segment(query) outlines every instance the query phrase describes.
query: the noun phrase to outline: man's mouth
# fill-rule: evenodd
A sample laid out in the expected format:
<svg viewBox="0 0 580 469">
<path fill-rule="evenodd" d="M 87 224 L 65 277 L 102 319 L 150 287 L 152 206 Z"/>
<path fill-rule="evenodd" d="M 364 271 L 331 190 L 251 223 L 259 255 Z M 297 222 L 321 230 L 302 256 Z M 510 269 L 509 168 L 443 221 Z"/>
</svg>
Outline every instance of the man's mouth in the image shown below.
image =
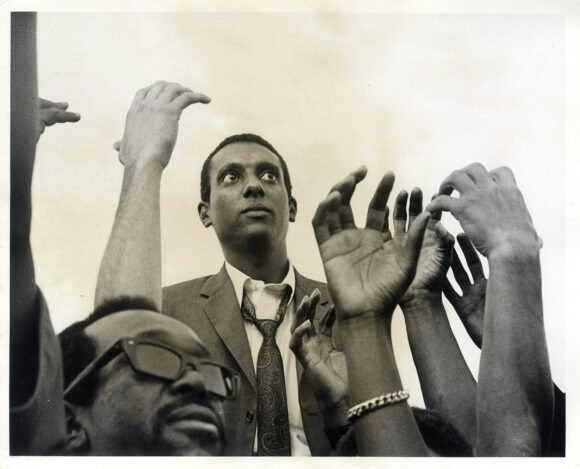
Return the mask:
<svg viewBox="0 0 580 469">
<path fill-rule="evenodd" d="M 270 209 L 260 204 L 253 204 L 243 209 L 242 212 L 244 214 L 256 214 L 256 215 L 269 213 Z"/>
<path fill-rule="evenodd" d="M 217 428 L 219 428 L 219 421 L 214 411 L 208 407 L 197 404 L 190 404 L 177 408 L 168 414 L 165 420 L 168 423 L 187 421 L 197 422 L 212 425 Z"/>
</svg>

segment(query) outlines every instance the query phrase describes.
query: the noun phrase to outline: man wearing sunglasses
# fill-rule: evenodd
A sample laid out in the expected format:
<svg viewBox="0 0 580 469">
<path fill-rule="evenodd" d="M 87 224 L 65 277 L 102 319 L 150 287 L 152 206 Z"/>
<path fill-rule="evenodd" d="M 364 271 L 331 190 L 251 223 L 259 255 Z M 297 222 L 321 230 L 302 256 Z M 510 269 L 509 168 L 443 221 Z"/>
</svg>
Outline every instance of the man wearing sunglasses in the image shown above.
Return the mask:
<svg viewBox="0 0 580 469">
<path fill-rule="evenodd" d="M 66 446 L 66 453 L 83 455 L 220 455 L 223 444 L 223 423 L 222 400 L 235 398 L 238 378 L 228 369 L 210 361 L 208 352 L 195 333 L 178 321 L 147 309 L 126 310 L 131 301 L 138 307 L 139 298 L 127 299 L 103 305 L 85 320 L 74 324 L 60 334 L 64 362 L 68 436 Z M 95 356 L 84 367 L 88 356 Z M 148 307 L 143 300 L 141 308 Z"/>
</svg>

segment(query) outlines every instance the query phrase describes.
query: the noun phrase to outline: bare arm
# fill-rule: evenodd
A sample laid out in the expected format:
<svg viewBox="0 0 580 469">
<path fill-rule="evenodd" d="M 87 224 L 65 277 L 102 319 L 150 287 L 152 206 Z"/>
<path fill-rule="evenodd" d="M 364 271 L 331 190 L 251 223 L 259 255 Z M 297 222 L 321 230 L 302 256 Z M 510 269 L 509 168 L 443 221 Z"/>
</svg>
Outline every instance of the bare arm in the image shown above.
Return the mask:
<svg viewBox="0 0 580 469">
<path fill-rule="evenodd" d="M 135 296 L 150 299 L 161 310 L 160 188 L 162 172 L 168 163 L 176 141 L 181 112 L 192 103 L 209 103 L 209 97 L 174 83 L 159 82 L 137 92 L 127 116 L 123 138 L 120 146 L 119 159 L 125 168 L 119 203 L 112 231 L 100 266 L 95 297 L 95 308 L 111 299 L 121 296 Z"/>
<path fill-rule="evenodd" d="M 490 275 L 487 285 L 482 348 L 477 396 L 477 436 L 476 454 L 482 456 L 539 456 L 546 450 L 549 440 L 553 411 L 553 391 L 543 322 L 539 252 L 541 242 L 534 229 L 532 221 L 512 173 L 508 168 L 501 168 L 488 173 L 482 165 L 474 164 L 450 175 L 443 183 L 439 197 L 427 208 L 431 210 L 449 210 L 460 222 L 464 230 L 479 251 L 489 259 Z M 458 190 L 460 198 L 450 197 L 451 190 Z"/>
<path fill-rule="evenodd" d="M 32 13 L 13 14 L 12 28 L 11 75 L 11 131 L 10 242 L 10 360 L 11 406 L 22 404 L 30 397 L 36 384 L 39 352 L 39 305 L 42 299 L 35 281 L 35 273 L 30 238 L 32 211 L 32 181 L 37 141 L 44 126 L 60 122 L 77 122 L 80 118 L 79 114 L 63 111 L 69 106 L 65 103 L 55 103 L 37 98 L 36 47 L 36 16 Z"/>
<path fill-rule="evenodd" d="M 370 204 L 365 228 L 357 230 L 350 206 L 350 199 L 358 182 L 364 178 L 366 170 L 362 167 L 334 186 L 329 195 L 319 206 L 312 222 L 323 262 L 331 295 L 334 301 L 347 364 L 351 405 L 355 405 L 376 397 L 403 389 L 394 357 L 390 332 L 391 317 L 398 301 L 410 283 L 414 274 L 422 240 L 429 214 L 421 214 L 407 232 L 396 229 L 393 237 L 382 232 L 387 200 L 394 182 L 394 176 L 391 172 L 383 177 Z M 361 455 L 427 455 L 427 450 L 407 402 L 403 401 L 377 409 L 355 420 L 354 425 L 358 450 Z"/>
<path fill-rule="evenodd" d="M 430 219 L 424 238 L 415 277 L 400 303 L 405 319 L 409 342 L 420 383 L 426 407 L 438 411 L 453 423 L 469 442 L 474 446 L 476 434 L 476 382 L 467 365 L 450 326 L 442 300 L 442 290 L 451 260 L 454 240 L 439 221 L 440 213 Z M 406 223 L 406 193 L 402 193 L 397 199 L 393 216 L 393 223 Z M 411 192 L 409 212 L 411 223 L 422 210 L 421 191 L 416 189 Z"/>
</svg>

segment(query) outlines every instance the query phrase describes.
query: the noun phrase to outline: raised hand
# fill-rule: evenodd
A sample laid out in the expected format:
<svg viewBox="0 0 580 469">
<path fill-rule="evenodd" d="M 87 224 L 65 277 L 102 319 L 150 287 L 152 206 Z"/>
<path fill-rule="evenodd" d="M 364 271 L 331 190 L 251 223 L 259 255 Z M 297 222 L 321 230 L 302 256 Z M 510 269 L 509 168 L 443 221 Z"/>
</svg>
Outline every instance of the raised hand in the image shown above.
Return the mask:
<svg viewBox="0 0 580 469">
<path fill-rule="evenodd" d="M 304 369 L 304 375 L 314 392 L 322 412 L 327 412 L 332 409 L 344 410 L 342 417 L 344 421 L 339 424 L 346 424 L 346 412 L 348 405 L 347 371 L 344 353 L 336 351 L 332 345 L 332 338 L 319 334 L 312 322 L 317 304 L 320 298 L 320 293 L 317 288 L 310 296 L 304 297 L 297 310 L 292 328 L 293 332 L 289 346 Z"/>
<path fill-rule="evenodd" d="M 179 119 L 183 110 L 193 103 L 210 103 L 210 98 L 203 94 L 194 92 L 190 89 L 175 83 L 169 83 L 160 81 L 148 87 L 139 90 L 135 96 L 126 118 L 124 134 L 121 142 L 116 142 L 114 146 L 119 152 L 119 159 L 123 165 L 129 165 L 138 160 L 152 160 L 158 162 L 163 169 L 169 161 L 177 138 Z"/>
<path fill-rule="evenodd" d="M 40 98 L 38 100 L 38 113 L 37 140 L 38 140 L 47 126 L 51 126 L 57 123 L 75 122 L 79 121 L 81 117 L 79 113 L 67 111 L 68 107 L 68 103 L 64 102 L 54 102 Z"/>
<path fill-rule="evenodd" d="M 502 167 L 489 172 L 480 163 L 474 163 L 460 170 L 455 171 L 443 181 L 440 187 L 440 195 L 426 209 L 433 212 L 441 210 L 450 211 L 460 224 L 479 252 L 488 257 L 494 252 L 504 252 L 531 248 L 540 249 L 543 243 L 535 231 L 531 218 L 512 172 L 509 168 Z M 459 198 L 451 197 L 453 190 L 459 191 Z"/>
<path fill-rule="evenodd" d="M 442 290 L 446 280 L 446 275 L 451 262 L 453 250 L 454 238 L 443 226 L 440 222 L 441 212 L 433 214 L 428 223 L 423 240 L 415 277 L 400 301 L 402 308 L 417 301 L 425 301 L 430 295 L 440 299 Z M 411 224 L 422 211 L 422 191 L 416 187 L 411 193 L 409 207 L 409 221 Z M 394 220 L 406 219 L 406 192 L 401 192 L 398 197 L 395 205 Z"/>
<path fill-rule="evenodd" d="M 387 314 L 389 318 L 397 303 L 413 279 L 424 233 L 430 215 L 427 211 L 420 215 L 411 223 L 408 231 L 405 230 L 405 223 L 395 222 L 394 237 L 389 231 L 383 232 L 384 221 L 387 208 L 386 204 L 394 183 L 394 174 L 390 171 L 382 179 L 369 206 L 365 228 L 356 228 L 350 204 L 350 200 L 356 186 L 366 175 L 366 168 L 361 167 L 334 186 L 325 200 L 319 205 L 312 222 L 325 270 L 331 294 L 334 301 L 338 320 L 347 320 L 370 312 Z"/>
<path fill-rule="evenodd" d="M 458 294 L 450 283 L 446 278 L 443 288 L 443 292 L 454 308 L 471 338 L 476 345 L 481 348 L 482 340 L 487 280 L 484 274 L 481 261 L 475 249 L 467 236 L 462 233 L 457 236 L 457 240 L 465 257 L 470 272 L 473 279 L 472 283 L 458 256 L 456 250 L 453 256 L 451 267 L 456 281 L 462 291 L 462 295 Z"/>
</svg>

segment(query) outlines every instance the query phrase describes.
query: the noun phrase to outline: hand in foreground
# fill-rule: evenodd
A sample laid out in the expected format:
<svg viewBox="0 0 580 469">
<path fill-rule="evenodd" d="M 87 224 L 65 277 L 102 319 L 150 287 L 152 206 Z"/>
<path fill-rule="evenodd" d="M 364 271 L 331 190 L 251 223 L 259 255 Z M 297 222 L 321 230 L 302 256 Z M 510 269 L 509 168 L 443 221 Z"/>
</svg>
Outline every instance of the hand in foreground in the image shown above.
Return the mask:
<svg viewBox="0 0 580 469">
<path fill-rule="evenodd" d="M 334 186 L 325 200 L 320 203 L 312 222 L 325 270 L 331 294 L 335 304 L 338 319 L 344 322 L 370 312 L 385 314 L 389 320 L 397 303 L 413 279 L 424 233 L 430 215 L 427 211 L 417 217 L 406 232 L 403 225 L 397 222 L 393 238 L 389 230 L 383 234 L 383 225 L 387 208 L 386 204 L 394 182 L 394 174 L 390 171 L 382 179 L 369 206 L 365 228 L 356 228 L 350 202 L 355 187 L 366 175 L 366 168 L 361 167 Z"/>
<path fill-rule="evenodd" d="M 317 332 L 312 322 L 317 304 L 320 298 L 320 292 L 316 288 L 311 295 L 304 297 L 297 310 L 292 329 L 292 336 L 290 342 L 290 348 L 304 369 L 304 376 L 308 381 L 314 392 L 322 411 L 348 406 L 347 370 L 344 354 L 333 349 L 331 337 L 323 336 Z"/>
<path fill-rule="evenodd" d="M 516 250 L 539 249 L 543 244 L 535 230 L 521 193 L 518 188 L 512 172 L 509 168 L 498 168 L 489 172 L 480 163 L 474 163 L 461 170 L 455 171 L 443 181 L 440 187 L 439 196 L 427 206 L 427 210 L 434 212 L 442 210 L 451 212 L 458 221 L 477 249 L 488 258 L 495 251 L 504 253 Z M 457 190 L 460 194 L 459 198 L 451 197 L 452 190 Z"/>
<path fill-rule="evenodd" d="M 441 212 L 437 212 L 432 215 L 427 225 L 422 244 L 415 277 L 400 301 L 400 305 L 404 308 L 417 301 L 429 300 L 433 296 L 440 300 L 443 287 L 446 280 L 446 274 L 449 268 L 453 253 L 454 238 L 444 227 L 440 222 Z M 409 224 L 413 223 L 416 218 L 422 211 L 422 191 L 416 187 L 411 193 L 409 207 Z M 404 229 L 406 222 L 406 204 L 407 196 L 406 192 L 402 192 L 397 196 L 393 218 L 395 224 L 400 223 Z"/>
<path fill-rule="evenodd" d="M 126 118 L 123 140 L 114 144 L 114 148 L 119 152 L 119 159 L 123 165 L 128 165 L 140 159 L 151 159 L 160 163 L 162 168 L 166 166 L 176 143 L 179 119 L 183 110 L 193 103 L 210 103 L 210 98 L 203 94 L 194 92 L 190 89 L 175 83 L 169 83 L 160 81 L 137 92 L 134 98 Z"/>
<path fill-rule="evenodd" d="M 68 107 L 68 103 L 64 102 L 54 102 L 40 98 L 39 97 L 38 113 L 37 142 L 47 126 L 51 126 L 57 123 L 78 122 L 81 117 L 78 113 L 67 111 Z"/>
<path fill-rule="evenodd" d="M 482 264 L 476 251 L 469 239 L 465 234 L 458 234 L 457 239 L 467 262 L 473 280 L 472 284 L 455 250 L 451 266 L 456 281 L 462 291 L 462 295 L 459 295 L 447 279 L 443 287 L 443 292 L 454 308 L 471 338 L 476 345 L 481 349 L 487 282 L 487 280 L 484 274 Z"/>
</svg>

